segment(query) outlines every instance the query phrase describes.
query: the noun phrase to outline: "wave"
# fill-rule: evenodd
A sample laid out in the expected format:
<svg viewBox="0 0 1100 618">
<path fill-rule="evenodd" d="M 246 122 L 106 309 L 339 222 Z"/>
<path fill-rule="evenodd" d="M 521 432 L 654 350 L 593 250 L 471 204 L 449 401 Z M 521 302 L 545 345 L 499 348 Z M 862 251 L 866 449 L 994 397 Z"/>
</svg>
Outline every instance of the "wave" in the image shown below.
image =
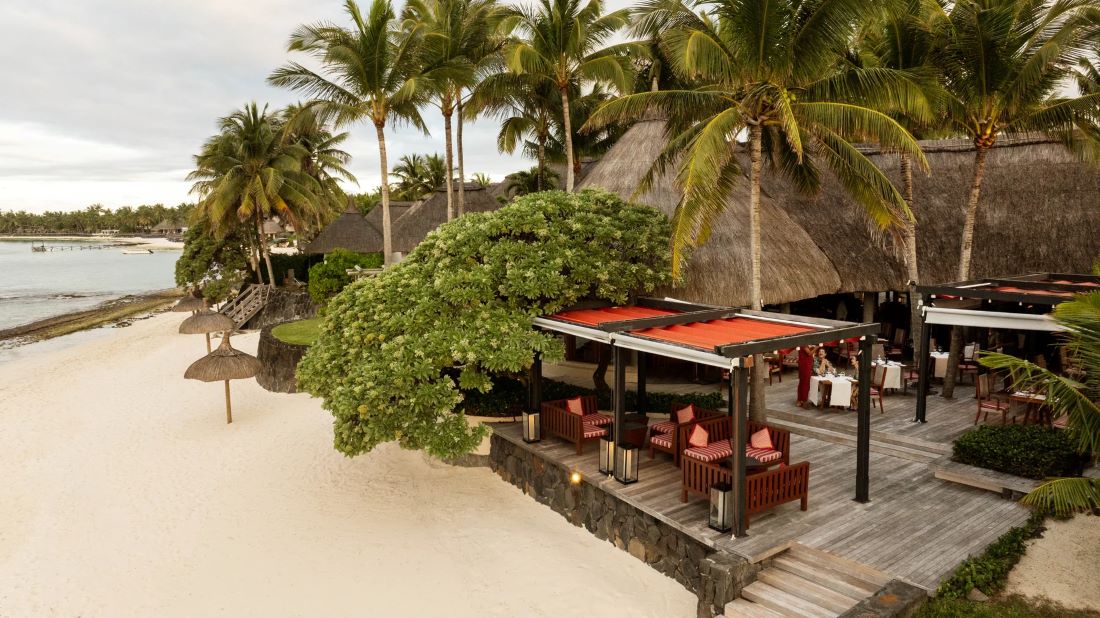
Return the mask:
<svg viewBox="0 0 1100 618">
<path fill-rule="evenodd" d="M 6 294 L 0 293 L 0 303 L 7 302 L 28 302 L 58 300 L 67 300 L 89 298 L 95 298 L 116 296 L 118 295 L 111 292 L 81 293 L 82 292 L 55 292 L 51 293 L 38 293 L 30 294 L 10 293 Z"/>
</svg>

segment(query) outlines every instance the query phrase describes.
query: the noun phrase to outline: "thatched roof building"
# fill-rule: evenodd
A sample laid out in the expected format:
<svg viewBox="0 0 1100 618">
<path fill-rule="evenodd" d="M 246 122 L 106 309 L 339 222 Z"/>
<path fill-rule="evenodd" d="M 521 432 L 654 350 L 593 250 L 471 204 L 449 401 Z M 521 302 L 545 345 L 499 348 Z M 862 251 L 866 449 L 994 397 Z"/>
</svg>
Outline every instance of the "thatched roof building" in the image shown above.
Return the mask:
<svg viewBox="0 0 1100 618">
<path fill-rule="evenodd" d="M 327 254 L 338 248 L 344 249 L 360 253 L 366 253 L 379 251 L 382 244 L 381 234 L 359 211 L 353 202 L 349 200 L 349 204 L 346 210 L 335 220 L 327 226 L 305 247 L 304 252 L 308 254 Z"/>
<path fill-rule="evenodd" d="M 154 226 L 151 230 L 151 232 L 161 234 L 176 234 L 181 233 L 184 229 L 183 225 L 175 221 L 169 219 L 165 219 Z"/>
<path fill-rule="evenodd" d="M 394 251 L 407 253 L 413 249 L 425 236 L 447 220 L 447 197 L 445 187 L 441 187 L 426 199 L 415 204 L 396 220 L 393 225 L 393 239 Z M 465 187 L 465 214 L 498 210 L 502 206 L 489 191 L 479 185 L 468 183 Z"/>
<path fill-rule="evenodd" d="M 1041 139 L 1003 139 L 988 157 L 972 265 L 973 277 L 994 276 L 1008 272 L 1085 272 L 1100 255 L 1100 209 L 1095 205 L 1100 192 L 1100 173 L 1079 163 L 1060 145 Z M 810 196 L 802 195 L 777 175 L 766 171 L 762 188 L 763 214 L 763 291 L 765 304 L 783 303 L 834 293 L 905 290 L 906 271 L 889 238 L 873 233 L 861 208 L 846 196 L 834 178 L 826 172 L 821 193 Z M 962 221 L 972 172 L 973 152 L 967 140 L 922 141 L 932 172 L 914 174 L 915 212 L 918 223 L 918 247 L 922 282 L 931 284 L 956 280 Z M 730 199 L 728 208 L 716 223 L 709 242 L 694 255 L 687 271 L 686 287 L 674 292 L 689 300 L 727 305 L 751 304 L 748 226 L 748 179 Z M 665 142 L 663 120 L 648 120 L 635 124 L 591 171 L 579 187 L 602 187 L 629 199 Z M 671 170 L 635 201 L 655 206 L 671 216 L 680 196 Z M 900 186 L 898 156 L 865 148 L 870 157 Z"/>
</svg>

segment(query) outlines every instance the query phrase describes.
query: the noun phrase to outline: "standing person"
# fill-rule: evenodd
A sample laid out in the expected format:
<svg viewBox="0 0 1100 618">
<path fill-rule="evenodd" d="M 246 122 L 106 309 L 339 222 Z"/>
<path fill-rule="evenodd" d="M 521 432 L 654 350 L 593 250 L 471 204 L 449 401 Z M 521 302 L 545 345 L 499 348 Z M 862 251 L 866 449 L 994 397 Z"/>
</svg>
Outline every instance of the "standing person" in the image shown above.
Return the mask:
<svg viewBox="0 0 1100 618">
<path fill-rule="evenodd" d="M 810 386 L 810 379 L 813 372 L 815 346 L 801 346 L 798 350 L 798 375 L 799 379 L 796 400 L 796 405 L 803 407 L 807 400 Z"/>
</svg>

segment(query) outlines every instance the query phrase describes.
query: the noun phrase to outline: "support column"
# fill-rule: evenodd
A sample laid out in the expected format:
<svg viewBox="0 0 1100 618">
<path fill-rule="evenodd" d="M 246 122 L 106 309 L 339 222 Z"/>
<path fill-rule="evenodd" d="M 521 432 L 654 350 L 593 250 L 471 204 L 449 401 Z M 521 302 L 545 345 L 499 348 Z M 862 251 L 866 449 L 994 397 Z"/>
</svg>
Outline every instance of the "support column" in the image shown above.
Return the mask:
<svg viewBox="0 0 1100 618">
<path fill-rule="evenodd" d="M 636 412 L 644 414 L 649 412 L 649 406 L 646 388 L 648 361 L 648 354 L 640 351 L 637 354 L 637 365 L 636 369 L 637 375 L 637 381 Z"/>
<path fill-rule="evenodd" d="M 542 369 L 541 352 L 536 352 L 534 356 L 533 362 L 529 370 L 529 382 L 528 389 L 529 393 L 528 408 L 530 411 L 537 412 L 541 410 L 542 397 L 541 393 L 542 377 Z"/>
<path fill-rule="evenodd" d="M 858 371 L 859 388 L 858 393 L 857 416 L 857 456 L 855 501 L 863 503 L 869 501 L 869 463 L 870 429 L 871 416 L 870 411 L 870 394 L 872 378 L 872 337 L 868 335 L 861 338 Z"/>
<path fill-rule="evenodd" d="M 874 321 L 875 307 L 877 303 L 877 293 L 869 292 L 863 293 L 862 314 L 863 314 L 862 321 L 864 323 L 870 323 Z"/>
<path fill-rule="evenodd" d="M 617 448 L 624 444 L 626 373 L 626 355 L 627 351 L 623 348 L 613 346 L 614 378 L 613 382 L 614 442 Z"/>
<path fill-rule="evenodd" d="M 926 323 L 924 323 L 921 332 L 921 342 L 919 348 L 920 353 L 919 360 L 919 373 L 916 408 L 916 415 L 914 422 L 926 423 L 926 401 L 929 381 L 930 361 L 930 352 L 929 348 L 932 328 Z"/>
<path fill-rule="evenodd" d="M 746 473 L 745 446 L 747 442 L 748 386 L 748 370 L 741 366 L 745 359 L 740 359 L 739 364 L 731 373 L 731 391 L 735 395 L 736 405 L 732 406 L 733 410 L 731 434 L 731 444 L 733 448 L 733 454 L 731 458 L 734 516 L 733 533 L 735 537 L 745 536 L 747 527 L 746 496 Z"/>
</svg>

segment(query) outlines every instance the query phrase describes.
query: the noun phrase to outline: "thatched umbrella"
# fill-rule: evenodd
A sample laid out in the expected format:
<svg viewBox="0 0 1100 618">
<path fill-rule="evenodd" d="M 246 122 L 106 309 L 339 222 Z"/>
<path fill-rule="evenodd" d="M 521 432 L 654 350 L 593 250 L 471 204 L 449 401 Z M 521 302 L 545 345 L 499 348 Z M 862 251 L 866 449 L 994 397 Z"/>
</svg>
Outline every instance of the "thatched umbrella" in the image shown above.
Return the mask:
<svg viewBox="0 0 1100 618">
<path fill-rule="evenodd" d="M 237 326 L 232 319 L 221 313 L 209 310 L 204 310 L 189 317 L 182 322 L 179 328 L 180 334 L 205 334 L 207 351 L 211 353 L 210 333 L 223 331 L 228 333 Z"/>
<path fill-rule="evenodd" d="M 191 294 L 187 294 L 171 308 L 171 311 L 176 312 L 190 312 L 194 313 L 202 310 L 206 308 L 205 300 Z"/>
<path fill-rule="evenodd" d="M 225 391 L 227 424 L 232 423 L 230 388 L 229 381 L 235 379 L 245 379 L 255 377 L 260 369 L 260 363 L 256 357 L 235 349 L 230 344 L 230 330 L 226 330 L 221 343 L 214 351 L 190 365 L 185 373 L 185 378 L 200 380 L 205 382 L 224 381 Z"/>
</svg>

